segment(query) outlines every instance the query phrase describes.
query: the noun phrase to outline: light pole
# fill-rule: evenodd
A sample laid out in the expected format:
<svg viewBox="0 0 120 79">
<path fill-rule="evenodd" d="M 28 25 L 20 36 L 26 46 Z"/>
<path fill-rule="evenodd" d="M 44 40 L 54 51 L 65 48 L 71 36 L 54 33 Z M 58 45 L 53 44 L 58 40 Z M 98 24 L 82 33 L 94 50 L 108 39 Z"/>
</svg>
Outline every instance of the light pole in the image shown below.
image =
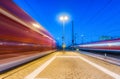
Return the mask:
<svg viewBox="0 0 120 79">
<path fill-rule="evenodd" d="M 59 19 L 60 19 L 61 22 L 62 20 L 62 28 L 63 26 L 62 31 L 62 44 L 63 52 L 66 46 L 65 43 L 65 20 L 66 22 L 68 20 L 68 16 L 64 15 L 62 17 L 61 15 Z"/>
</svg>

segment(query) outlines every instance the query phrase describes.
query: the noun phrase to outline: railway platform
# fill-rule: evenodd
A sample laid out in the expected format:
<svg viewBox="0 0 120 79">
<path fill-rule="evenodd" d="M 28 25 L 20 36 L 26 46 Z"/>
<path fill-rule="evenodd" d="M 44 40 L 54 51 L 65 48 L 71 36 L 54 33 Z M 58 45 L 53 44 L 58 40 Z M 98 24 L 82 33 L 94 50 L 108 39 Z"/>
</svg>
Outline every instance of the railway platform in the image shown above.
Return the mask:
<svg viewBox="0 0 120 79">
<path fill-rule="evenodd" d="M 1 79 L 120 79 L 120 66 L 101 60 L 97 58 L 92 57 L 79 52 L 67 51 L 59 51 L 52 53 L 43 57 L 37 59 L 25 64 L 15 68 L 11 70 L 4 73 L 1 73 L 0 78 Z"/>
</svg>

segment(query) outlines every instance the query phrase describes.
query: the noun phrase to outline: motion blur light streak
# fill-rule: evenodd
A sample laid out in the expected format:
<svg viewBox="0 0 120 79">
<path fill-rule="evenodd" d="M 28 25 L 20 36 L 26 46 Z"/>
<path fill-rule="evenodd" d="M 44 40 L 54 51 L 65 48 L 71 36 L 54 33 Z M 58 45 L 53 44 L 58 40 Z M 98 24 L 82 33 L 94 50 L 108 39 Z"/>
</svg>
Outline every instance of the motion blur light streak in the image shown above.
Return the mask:
<svg viewBox="0 0 120 79">
<path fill-rule="evenodd" d="M 78 45 L 77 47 L 83 50 L 87 50 L 96 51 L 105 51 L 115 53 L 119 53 L 120 51 L 120 39 L 115 39 L 113 40 L 101 41 L 89 43 Z"/>
<path fill-rule="evenodd" d="M 41 27 L 37 24 L 34 24 L 32 25 L 38 28 L 39 28 Z"/>
</svg>

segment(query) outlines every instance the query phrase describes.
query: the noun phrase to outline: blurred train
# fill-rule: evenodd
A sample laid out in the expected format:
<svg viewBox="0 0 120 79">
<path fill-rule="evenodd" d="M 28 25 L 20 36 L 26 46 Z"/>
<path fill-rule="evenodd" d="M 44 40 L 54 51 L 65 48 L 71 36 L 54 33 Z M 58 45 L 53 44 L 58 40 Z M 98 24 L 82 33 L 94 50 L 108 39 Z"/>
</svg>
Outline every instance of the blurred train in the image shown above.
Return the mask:
<svg viewBox="0 0 120 79">
<path fill-rule="evenodd" d="M 95 42 L 83 44 L 77 46 L 79 49 L 89 51 L 93 51 L 102 52 L 115 53 L 120 54 L 120 38 L 118 39 L 108 40 Z"/>
<path fill-rule="evenodd" d="M 54 51 L 56 48 L 56 42 L 49 32 L 38 23 L 34 20 L 24 11 L 18 6 L 15 4 L 13 0 L 0 0 L 0 65 L 0 72 L 8 69 L 22 64 L 28 62 L 37 58 L 45 55 L 50 53 L 52 53 L 48 51 Z"/>
<path fill-rule="evenodd" d="M 34 20 L 24 11 L 18 6 L 12 1 L 14 0 L 0 0 L 0 54 L 3 53 L 17 52 L 32 51 L 38 50 L 41 51 L 45 51 L 55 49 L 56 45 L 55 41 L 52 36 L 48 33 L 48 31 L 44 29 L 41 25 Z"/>
</svg>

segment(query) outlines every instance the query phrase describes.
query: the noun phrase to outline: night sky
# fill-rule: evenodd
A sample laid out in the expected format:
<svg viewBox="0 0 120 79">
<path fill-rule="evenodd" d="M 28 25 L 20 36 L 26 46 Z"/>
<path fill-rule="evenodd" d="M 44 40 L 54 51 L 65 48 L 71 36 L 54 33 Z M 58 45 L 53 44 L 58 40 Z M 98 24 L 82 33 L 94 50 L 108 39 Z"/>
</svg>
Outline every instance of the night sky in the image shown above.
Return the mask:
<svg viewBox="0 0 120 79">
<path fill-rule="evenodd" d="M 17 5 L 18 5 L 23 9 L 31 16 L 37 21 L 52 34 L 55 39 L 59 41 L 59 44 L 61 44 L 62 30 L 62 24 L 59 20 L 59 16 L 62 14 L 65 14 L 69 16 L 69 22 L 68 20 L 65 24 L 65 32 L 67 46 L 71 44 L 71 24 L 72 19 L 74 21 L 75 35 L 76 39 L 76 43 L 81 43 L 82 39 L 81 35 L 84 35 L 84 42 L 87 42 L 99 40 L 99 37 L 103 35 L 114 36 L 120 36 L 120 0 L 14 0 Z"/>
</svg>

